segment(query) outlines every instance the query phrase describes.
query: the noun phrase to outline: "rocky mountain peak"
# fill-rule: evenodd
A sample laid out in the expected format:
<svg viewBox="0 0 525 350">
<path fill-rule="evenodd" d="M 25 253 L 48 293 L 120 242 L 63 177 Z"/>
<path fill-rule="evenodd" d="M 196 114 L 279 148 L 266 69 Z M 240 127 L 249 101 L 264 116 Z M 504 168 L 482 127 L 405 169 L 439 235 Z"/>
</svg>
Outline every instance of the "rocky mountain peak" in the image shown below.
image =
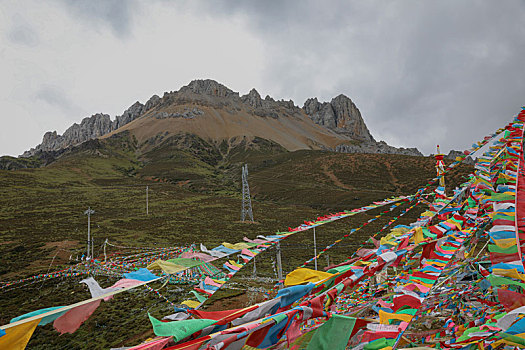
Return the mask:
<svg viewBox="0 0 525 350">
<path fill-rule="evenodd" d="M 316 98 L 311 98 L 306 100 L 303 107 L 304 112 L 317 124 L 324 126 L 338 133 L 347 135 L 357 140 L 374 142 L 374 140 L 366 126 L 359 110 L 350 98 L 342 94 L 340 94 L 329 102 L 320 103 Z"/>
<path fill-rule="evenodd" d="M 225 86 L 215 81 L 210 79 L 204 80 L 195 80 L 191 81 L 188 85 L 181 88 L 178 92 L 183 92 L 190 91 L 196 94 L 207 95 L 219 97 L 224 97 L 239 96 L 239 94 L 231 90 Z"/>
<path fill-rule="evenodd" d="M 140 116 L 146 109 L 144 105 L 137 101 L 131 106 L 126 110 L 125 110 L 121 116 L 117 116 L 114 122 L 113 129 L 114 130 L 132 121 Z"/>
<path fill-rule="evenodd" d="M 263 107 L 263 101 L 260 95 L 257 91 L 256 89 L 252 88 L 248 94 L 243 96 L 241 96 L 241 101 L 244 103 L 249 105 L 254 108 L 258 108 Z"/>
<path fill-rule="evenodd" d="M 144 112 L 149 110 L 159 104 L 161 99 L 158 95 L 153 95 L 146 103 L 144 106 Z"/>
</svg>

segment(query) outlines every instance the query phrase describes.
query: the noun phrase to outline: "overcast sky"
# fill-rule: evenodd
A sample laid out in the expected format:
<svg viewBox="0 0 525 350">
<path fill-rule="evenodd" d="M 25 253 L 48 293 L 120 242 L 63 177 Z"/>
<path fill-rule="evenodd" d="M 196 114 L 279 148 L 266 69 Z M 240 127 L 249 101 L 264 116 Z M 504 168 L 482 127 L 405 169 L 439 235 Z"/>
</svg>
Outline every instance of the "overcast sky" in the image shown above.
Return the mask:
<svg viewBox="0 0 525 350">
<path fill-rule="evenodd" d="M 356 103 L 374 137 L 395 146 L 416 147 L 426 154 L 433 153 L 438 142 L 444 151 L 467 148 L 474 142 L 511 120 L 525 102 L 525 1 L 497 1 L 305 1 L 233 1 L 160 1 L 65 0 L 47 1 L 0 0 L 0 103 L 1 109 L 0 154 L 17 155 L 41 142 L 44 132 L 55 130 L 60 134 L 73 123 L 98 112 L 108 113 L 114 118 L 137 100 L 144 103 L 151 95 L 176 90 L 194 79 L 211 78 L 244 95 L 254 86 L 263 97 L 268 94 L 277 99 L 291 99 L 302 108 L 305 99 L 315 96 L 325 102 L 343 92 Z"/>
</svg>

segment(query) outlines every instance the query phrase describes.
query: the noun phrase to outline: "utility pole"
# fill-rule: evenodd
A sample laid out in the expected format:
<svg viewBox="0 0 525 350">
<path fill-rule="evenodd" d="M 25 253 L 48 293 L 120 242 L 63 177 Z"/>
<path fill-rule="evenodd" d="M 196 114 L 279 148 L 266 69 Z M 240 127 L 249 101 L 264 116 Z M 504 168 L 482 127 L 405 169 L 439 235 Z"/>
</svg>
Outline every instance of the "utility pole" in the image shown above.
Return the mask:
<svg viewBox="0 0 525 350">
<path fill-rule="evenodd" d="M 87 210 L 83 213 L 86 215 L 88 215 L 88 233 L 87 240 L 87 255 L 86 259 L 89 260 L 91 259 L 92 251 L 90 251 L 90 245 L 91 241 L 90 232 L 90 216 L 96 212 L 89 207 L 88 206 L 88 210 Z"/>
<path fill-rule="evenodd" d="M 148 216 L 149 214 L 149 200 L 148 196 L 149 186 L 146 186 L 146 212 Z"/>
<path fill-rule="evenodd" d="M 105 240 L 103 249 L 104 255 L 104 262 L 105 264 L 107 259 L 106 250 L 106 246 L 108 242 L 108 238 L 105 239 L 107 240 Z"/>
<path fill-rule="evenodd" d="M 280 282 L 283 278 L 282 271 L 281 250 L 280 243 L 279 241 L 276 246 L 276 250 L 277 256 L 276 255 L 277 261 L 277 265 L 278 279 Z"/>
<path fill-rule="evenodd" d="M 314 250 L 314 262 L 315 270 L 318 270 L 317 257 L 316 239 L 316 235 L 315 226 L 313 228 L 313 232 Z"/>
<path fill-rule="evenodd" d="M 242 199 L 241 218 L 241 222 L 245 222 L 247 215 L 251 221 L 254 222 L 253 214 L 252 210 L 250 192 L 247 178 L 248 176 L 248 168 L 246 163 L 242 168 Z"/>
</svg>

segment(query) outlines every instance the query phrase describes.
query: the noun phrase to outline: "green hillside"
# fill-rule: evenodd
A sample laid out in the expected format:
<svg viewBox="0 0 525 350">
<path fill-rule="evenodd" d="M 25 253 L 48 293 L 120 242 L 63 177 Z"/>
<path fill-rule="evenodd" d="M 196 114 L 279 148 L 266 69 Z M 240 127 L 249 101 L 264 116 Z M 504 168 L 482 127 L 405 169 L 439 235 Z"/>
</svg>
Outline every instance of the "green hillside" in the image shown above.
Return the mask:
<svg viewBox="0 0 525 350">
<path fill-rule="evenodd" d="M 95 255 L 101 256 L 102 243 L 107 239 L 115 245 L 135 247 L 167 247 L 203 243 L 211 248 L 225 241 L 234 243 L 246 236 L 251 238 L 284 230 L 326 213 L 359 207 L 393 195 L 412 193 L 435 175 L 434 160 L 430 158 L 395 155 L 361 154 L 346 154 L 317 151 L 289 152 L 266 140 L 257 139 L 249 144 L 243 143 L 214 145 L 196 137 L 185 135 L 140 145 L 125 133 L 105 140 L 92 140 L 66 152 L 48 166 L 38 168 L 0 171 L 0 254 L 3 258 L 0 267 L 0 281 L 7 281 L 66 267 L 85 251 L 86 217 L 83 213 L 88 206 L 96 211 L 92 218 L 92 231 L 95 238 Z M 101 348 L 137 343 L 151 334 L 147 311 L 158 317 L 170 313 L 171 306 L 144 288 L 134 293 L 124 293 L 103 304 L 77 332 L 58 337 L 51 325 L 37 328 L 28 348 L 82 348 L 87 340 Z M 80 278 L 57 279 L 0 292 L 1 324 L 8 323 L 12 317 L 40 308 L 70 303 L 88 298 L 90 293 L 78 283 Z M 293 235 L 283 246 L 283 270 L 287 273 L 313 255 L 311 231 Z M 341 261 L 355 250 L 357 246 L 399 212 L 404 206 L 384 216 L 346 240 L 328 253 L 331 263 Z M 318 248 L 324 247 L 378 213 L 376 210 L 321 227 L 317 231 Z M 247 162 L 256 224 L 239 223 L 240 207 L 240 166 Z M 233 280 L 232 288 L 214 295 L 214 299 L 240 293 L 234 303 L 248 303 L 261 297 L 255 293 L 241 293 L 234 284 L 260 286 L 257 282 L 243 280 L 252 273 L 246 270 Z M 257 260 L 257 276 L 270 278 L 263 286 L 270 287 L 275 276 L 272 263 L 275 252 L 270 251 Z M 170 299 L 180 301 L 187 296 L 186 289 L 168 285 L 161 293 Z M 464 166 L 452 173 L 448 179 L 451 185 L 460 183 L 472 167 Z M 398 222 L 407 223 L 420 212 L 420 207 Z M 149 215 L 146 215 L 146 186 L 149 186 Z M 111 282 L 104 277 L 97 277 L 105 286 Z M 323 257 L 319 265 L 324 268 L 328 263 Z M 219 302 L 222 307 L 230 305 L 226 299 Z"/>
</svg>

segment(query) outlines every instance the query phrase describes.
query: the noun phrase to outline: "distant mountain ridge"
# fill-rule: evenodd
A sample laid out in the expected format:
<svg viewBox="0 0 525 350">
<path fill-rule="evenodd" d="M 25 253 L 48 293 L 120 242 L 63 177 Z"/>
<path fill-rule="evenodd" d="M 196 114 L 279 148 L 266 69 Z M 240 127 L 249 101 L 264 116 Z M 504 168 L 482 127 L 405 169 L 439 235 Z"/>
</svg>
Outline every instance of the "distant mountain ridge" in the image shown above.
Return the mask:
<svg viewBox="0 0 525 350">
<path fill-rule="evenodd" d="M 276 101 L 268 95 L 263 99 L 255 89 L 242 96 L 214 80 L 194 80 L 177 91 L 167 92 L 161 97 L 154 95 L 144 104 L 136 102 L 114 120 L 107 114 L 98 113 L 83 119 L 80 124 L 75 123 L 60 136 L 55 131 L 45 133 L 41 144 L 25 152 L 21 157 L 30 157 L 42 152 L 58 151 L 95 138 L 102 138 L 127 130 L 143 142 L 159 139 L 158 135 L 163 134 L 192 133 L 217 143 L 224 141 L 235 142 L 241 139 L 263 138 L 277 143 L 289 150 L 308 149 L 320 149 L 350 153 L 381 153 L 402 154 L 418 156 L 423 155 L 415 148 L 398 148 L 390 146 L 383 142 L 376 142 L 367 127 L 358 108 L 351 99 L 342 94 L 334 98 L 329 102 L 319 102 L 316 97 L 308 99 L 302 108 L 295 105 L 293 101 Z"/>
<path fill-rule="evenodd" d="M 89 140 L 103 136 L 125 125 L 139 117 L 147 110 L 151 109 L 160 99 L 157 95 L 153 95 L 144 105 L 137 101 L 131 106 L 120 116 L 117 116 L 113 122 L 108 114 L 98 113 L 83 119 L 80 124 L 75 123 L 65 131 L 62 135 L 58 135 L 56 131 L 50 131 L 45 133 L 43 137 L 42 143 L 31 149 L 23 153 L 21 157 L 29 157 L 35 154 L 39 151 L 58 151 L 65 148 L 76 145 Z"/>
</svg>

